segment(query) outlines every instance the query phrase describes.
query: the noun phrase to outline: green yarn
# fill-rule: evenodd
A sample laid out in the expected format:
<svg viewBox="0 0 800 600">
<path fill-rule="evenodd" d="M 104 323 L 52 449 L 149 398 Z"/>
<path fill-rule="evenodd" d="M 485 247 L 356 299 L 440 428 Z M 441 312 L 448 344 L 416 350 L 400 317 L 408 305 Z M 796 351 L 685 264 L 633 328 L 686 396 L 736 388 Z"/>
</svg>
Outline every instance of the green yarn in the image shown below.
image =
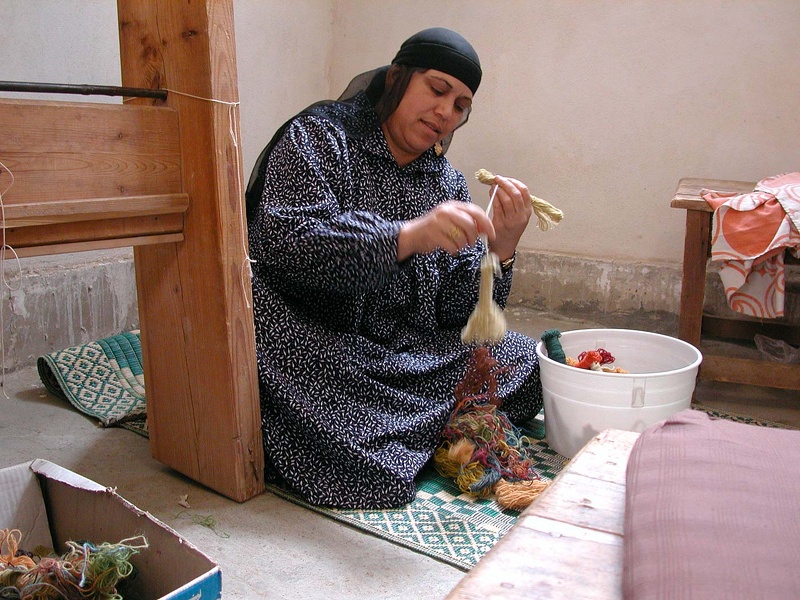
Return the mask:
<svg viewBox="0 0 800 600">
<path fill-rule="evenodd" d="M 547 351 L 547 355 L 550 359 L 563 364 L 566 364 L 566 356 L 559 340 L 561 334 L 560 330 L 555 329 L 543 331 L 541 338 L 545 345 Z"/>
<path fill-rule="evenodd" d="M 0 600 L 60 600 L 69 599 L 94 600 L 123 600 L 116 586 L 124 579 L 133 574 L 134 568 L 129 560 L 131 556 L 149 547 L 144 535 L 122 540 L 119 544 L 103 543 L 96 545 L 86 541 L 76 542 L 66 541 L 67 551 L 60 559 L 53 555 L 38 557 L 25 565 L 10 566 L 8 562 L 16 553 L 10 553 L 8 559 L 0 552 Z M 12 542 L 17 542 L 15 537 Z"/>
</svg>

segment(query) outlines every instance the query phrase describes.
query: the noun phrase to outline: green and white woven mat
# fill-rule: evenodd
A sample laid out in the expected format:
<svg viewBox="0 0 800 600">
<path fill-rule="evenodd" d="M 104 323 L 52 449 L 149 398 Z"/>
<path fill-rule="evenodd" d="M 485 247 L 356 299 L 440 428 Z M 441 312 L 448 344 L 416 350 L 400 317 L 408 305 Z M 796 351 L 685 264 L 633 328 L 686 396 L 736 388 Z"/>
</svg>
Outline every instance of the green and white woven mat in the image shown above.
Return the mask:
<svg viewBox="0 0 800 600">
<path fill-rule="evenodd" d="M 136 430 L 146 426 L 146 408 L 144 378 L 141 356 L 141 347 L 138 332 L 127 332 L 38 357 L 37 366 L 40 377 L 48 391 L 69 402 L 78 410 L 97 419 L 105 427 L 118 425 Z"/>
<path fill-rule="evenodd" d="M 374 510 L 333 509 L 311 505 L 289 491 L 274 485 L 266 486 L 269 491 L 294 503 L 397 544 L 434 558 L 466 571 L 473 567 L 482 556 L 503 537 L 518 519 L 520 512 L 501 508 L 494 499 L 480 499 L 460 491 L 453 481 L 440 475 L 430 466 L 422 471 L 417 480 L 418 490 L 416 498 L 408 505 L 396 509 Z M 526 433 L 537 440 L 534 446 L 534 468 L 543 480 L 551 481 L 568 461 L 548 447 L 542 439 L 545 433 L 540 415 Z"/>
</svg>

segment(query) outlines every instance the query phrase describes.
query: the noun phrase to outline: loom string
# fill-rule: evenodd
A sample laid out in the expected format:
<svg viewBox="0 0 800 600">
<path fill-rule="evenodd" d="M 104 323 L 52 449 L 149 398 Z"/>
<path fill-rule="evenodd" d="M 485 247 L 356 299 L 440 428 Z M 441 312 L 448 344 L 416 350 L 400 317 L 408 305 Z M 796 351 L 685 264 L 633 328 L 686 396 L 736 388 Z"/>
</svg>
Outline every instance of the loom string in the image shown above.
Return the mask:
<svg viewBox="0 0 800 600">
<path fill-rule="evenodd" d="M 236 101 L 235 102 L 203 97 L 175 90 L 168 88 L 164 88 L 169 92 L 203 101 L 221 104 L 228 106 L 229 134 L 233 145 L 235 149 L 234 153 L 238 187 L 241 202 L 239 206 L 244 206 L 243 198 L 241 198 L 244 188 L 244 183 L 242 170 L 242 166 L 239 161 L 239 148 L 238 137 L 234 129 L 235 117 L 235 111 L 240 107 L 240 102 Z M 250 258 L 246 242 L 247 236 L 247 230 L 244 221 L 244 210 L 239 210 L 240 230 L 242 233 L 242 248 L 244 257 L 241 269 L 241 283 L 243 295 L 248 309 L 251 307 L 245 285 L 245 276 L 252 278 L 252 265 L 255 261 Z"/>
<path fill-rule="evenodd" d="M 235 150 L 235 163 L 240 201 L 244 188 L 244 182 L 241 163 L 239 157 L 239 148 L 238 137 L 234 131 L 235 112 L 240 105 L 240 101 L 228 101 L 200 96 L 164 87 L 168 92 L 202 101 L 220 104 L 228 106 L 229 135 Z M 242 248 L 244 256 L 241 268 L 241 286 L 247 309 L 252 308 L 246 292 L 245 277 L 252 278 L 252 264 L 257 262 L 250 258 L 247 243 L 247 229 L 244 220 L 244 210 L 239 210 L 239 225 L 242 232 Z M 122 101 L 126 102 L 136 98 L 129 98 Z M 239 205 L 244 206 L 243 200 Z"/>
<path fill-rule="evenodd" d="M 6 276 L 5 267 L 5 259 L 6 251 L 10 251 L 16 260 L 18 273 L 21 273 L 21 266 L 18 254 L 15 249 L 7 245 L 6 240 L 6 227 L 5 208 L 3 200 L 3 196 L 13 185 L 15 181 L 15 177 L 12 171 L 0 160 L 0 167 L 10 175 L 11 180 L 7 187 L 0 192 L 0 226 L 2 226 L 2 247 L 0 247 L 0 276 L 4 287 L 10 291 L 18 291 L 21 287 L 21 280 L 18 281 L 17 287 L 12 287 Z M 5 398 L 9 398 L 5 388 L 6 358 L 4 336 L 5 325 L 4 320 L 4 311 L 0 306 L 0 387 Z"/>
</svg>

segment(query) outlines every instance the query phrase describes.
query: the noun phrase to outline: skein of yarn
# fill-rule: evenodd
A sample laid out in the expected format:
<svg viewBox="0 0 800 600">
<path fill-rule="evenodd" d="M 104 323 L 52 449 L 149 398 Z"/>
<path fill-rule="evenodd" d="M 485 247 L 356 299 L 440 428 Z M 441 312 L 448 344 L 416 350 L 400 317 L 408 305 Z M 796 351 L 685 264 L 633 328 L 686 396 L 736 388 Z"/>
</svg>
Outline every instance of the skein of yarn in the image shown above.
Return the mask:
<svg viewBox="0 0 800 600">
<path fill-rule="evenodd" d="M 543 332 L 541 338 L 544 343 L 548 358 L 557 362 L 564 364 L 566 364 L 566 356 L 560 341 L 561 334 L 560 330 L 552 329 Z"/>
<path fill-rule="evenodd" d="M 116 544 L 67 541 L 65 554 L 59 558 L 52 556 L 34 556 L 20 551 L 21 533 L 17 530 L 0 530 L 0 600 L 122 600 L 117 590 L 119 582 L 132 574 L 134 569 L 128 558 L 149 546 L 143 535 L 123 540 Z"/>
<path fill-rule="evenodd" d="M 494 277 L 501 273 L 500 263 L 497 255 L 488 250 L 488 239 L 486 234 L 481 234 L 480 238 L 487 251 L 481 259 L 479 297 L 475 308 L 471 314 L 466 325 L 462 330 L 461 339 L 463 343 L 488 344 L 498 343 L 505 335 L 507 328 L 505 315 L 500 307 L 494 300 L 493 293 Z M 487 215 L 491 213 L 493 203 L 498 188 L 495 187 L 486 210 Z"/>
<path fill-rule="evenodd" d="M 530 194 L 530 199 L 533 210 L 537 217 L 540 230 L 544 231 L 548 230 L 551 226 L 560 222 L 563 218 L 563 212 L 548 202 Z M 485 169 L 480 169 L 475 173 L 476 178 L 482 183 L 489 185 L 494 185 L 495 181 L 495 175 Z"/>
<path fill-rule="evenodd" d="M 461 341 L 466 344 L 493 344 L 501 341 L 507 331 L 507 324 L 504 312 L 494 300 L 493 295 L 493 279 L 500 269 L 496 254 L 488 253 L 481 258 L 481 276 L 478 302 L 461 334 Z"/>
</svg>

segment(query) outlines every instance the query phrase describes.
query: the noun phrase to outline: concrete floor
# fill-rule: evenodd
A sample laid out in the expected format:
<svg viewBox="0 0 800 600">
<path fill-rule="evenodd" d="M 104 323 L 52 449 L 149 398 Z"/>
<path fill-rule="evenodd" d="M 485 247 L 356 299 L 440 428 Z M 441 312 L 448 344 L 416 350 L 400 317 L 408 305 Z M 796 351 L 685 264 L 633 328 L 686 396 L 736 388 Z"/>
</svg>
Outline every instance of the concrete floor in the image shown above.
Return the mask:
<svg viewBox="0 0 800 600">
<path fill-rule="evenodd" d="M 445 597 L 465 573 L 453 567 L 379 539 L 296 506 L 267 492 L 240 505 L 200 486 L 150 458 L 147 439 L 121 428 L 103 429 L 64 402 L 46 392 L 33 366 L 4 375 L 0 407 L 0 468 L 43 457 L 107 486 L 116 487 L 119 494 L 170 526 L 216 561 L 222 568 L 225 600 L 262 598 L 391 599 L 436 599 Z M 700 382 L 697 399 L 705 404 L 800 426 L 800 404 L 797 393 Z M 508 310 L 511 328 L 538 338 L 545 329 L 569 330 L 604 325 L 513 307 Z M 216 523 L 215 530 L 196 523 L 191 516 L 212 516 Z M 186 494 L 191 507 L 187 512 L 177 501 Z M 757 406 L 743 402 L 744 398 L 756 398 Z"/>
</svg>

